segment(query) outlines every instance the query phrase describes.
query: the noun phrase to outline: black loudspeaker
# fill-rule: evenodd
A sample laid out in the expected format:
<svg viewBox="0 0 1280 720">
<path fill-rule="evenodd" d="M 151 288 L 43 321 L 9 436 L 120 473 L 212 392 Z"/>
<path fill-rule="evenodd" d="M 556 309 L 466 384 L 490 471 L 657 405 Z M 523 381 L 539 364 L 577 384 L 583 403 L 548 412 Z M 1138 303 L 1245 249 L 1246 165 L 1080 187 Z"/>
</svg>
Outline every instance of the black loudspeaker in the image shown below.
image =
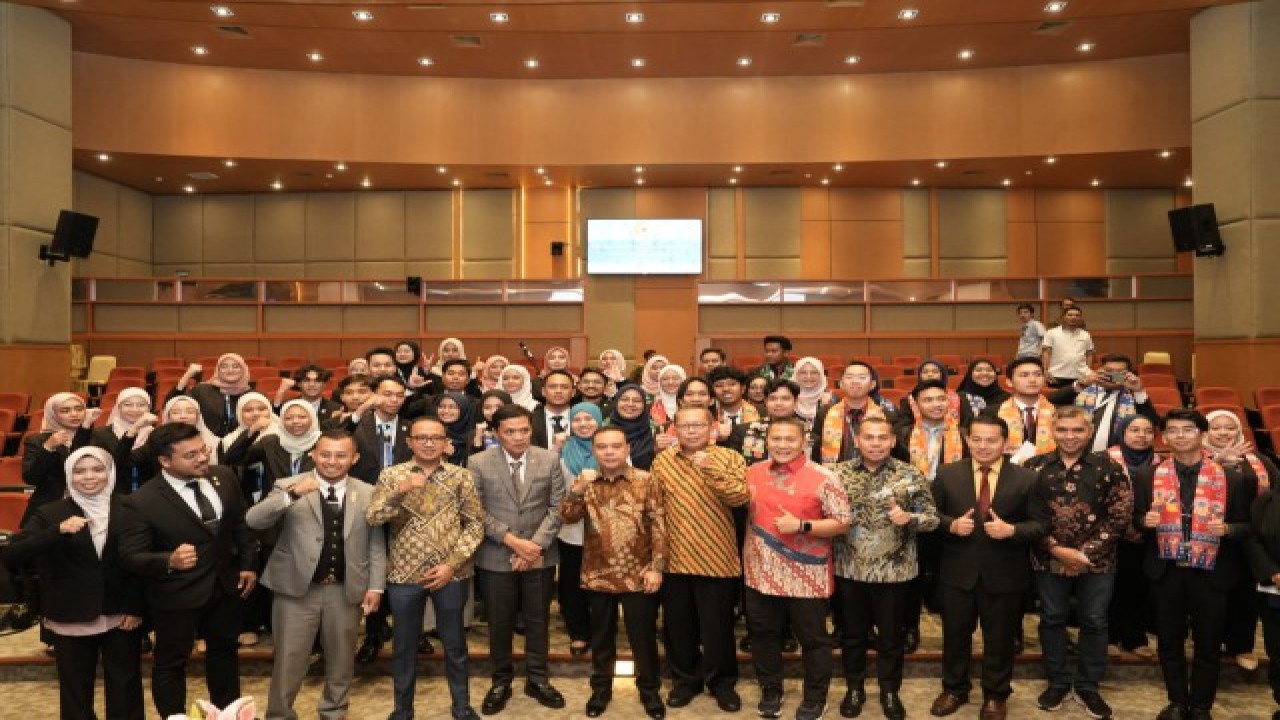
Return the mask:
<svg viewBox="0 0 1280 720">
<path fill-rule="evenodd" d="M 551 256 L 555 257 L 559 257 L 564 255 L 566 242 L 562 241 L 552 241 L 550 244 L 550 248 Z"/>
<path fill-rule="evenodd" d="M 1200 204 L 1168 211 L 1168 216 L 1176 252 L 1195 252 L 1197 256 L 1221 256 L 1225 251 L 1217 223 L 1214 204 Z"/>
<path fill-rule="evenodd" d="M 407 276 L 406 281 L 406 288 L 408 293 L 415 295 L 420 295 L 422 290 L 422 280 L 421 276 Z"/>
<path fill-rule="evenodd" d="M 51 267 L 57 261 L 69 261 L 71 257 L 86 258 L 92 253 L 94 240 L 99 222 L 98 217 L 63 209 L 59 215 L 51 243 L 40 247 L 39 259 L 47 261 Z"/>
</svg>

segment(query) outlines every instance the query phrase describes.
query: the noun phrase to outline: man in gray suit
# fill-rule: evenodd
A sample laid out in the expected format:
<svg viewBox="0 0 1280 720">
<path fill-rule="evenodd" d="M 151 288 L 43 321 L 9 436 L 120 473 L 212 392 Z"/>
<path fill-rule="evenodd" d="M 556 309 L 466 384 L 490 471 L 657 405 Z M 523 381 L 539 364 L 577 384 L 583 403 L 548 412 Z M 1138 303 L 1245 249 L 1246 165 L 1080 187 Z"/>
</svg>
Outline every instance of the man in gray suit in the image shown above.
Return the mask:
<svg viewBox="0 0 1280 720">
<path fill-rule="evenodd" d="M 489 622 L 492 686 L 484 698 L 481 712 L 488 716 L 503 711 L 513 691 L 512 638 L 517 612 L 524 618 L 527 679 L 524 693 L 548 708 L 564 708 L 564 698 L 548 681 L 549 618 L 551 594 L 558 557 L 555 541 L 561 522 L 559 507 L 566 490 L 558 454 L 531 445 L 533 429 L 531 412 L 518 405 L 506 405 L 495 412 L 492 419 L 500 445 L 471 457 L 468 463 L 486 513 L 484 523 L 485 538 L 476 555 L 477 574 Z"/>
<path fill-rule="evenodd" d="M 278 480 L 269 495 L 246 513 L 246 524 L 257 530 L 279 529 L 278 539 L 261 581 L 275 593 L 272 617 L 275 651 L 266 718 L 296 720 L 293 704 L 307 671 L 308 658 L 319 630 L 326 665 L 324 693 L 318 707 L 320 718 L 336 720 L 347 717 L 359 619 L 379 606 L 385 583 L 386 559 L 384 532 L 367 524 L 365 517 L 374 488 L 348 474 L 358 457 L 352 436 L 343 430 L 325 430 L 311 453 L 316 469 L 303 474 Z"/>
</svg>

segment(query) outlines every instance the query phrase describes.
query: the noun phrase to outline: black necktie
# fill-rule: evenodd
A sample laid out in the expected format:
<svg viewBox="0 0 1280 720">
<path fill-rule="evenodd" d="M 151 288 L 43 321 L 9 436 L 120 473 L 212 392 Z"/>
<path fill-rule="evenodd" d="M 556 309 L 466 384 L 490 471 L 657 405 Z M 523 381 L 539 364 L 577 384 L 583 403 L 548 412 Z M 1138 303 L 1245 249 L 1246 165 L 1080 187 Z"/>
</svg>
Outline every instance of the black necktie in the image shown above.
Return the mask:
<svg viewBox="0 0 1280 720">
<path fill-rule="evenodd" d="M 555 433 L 561 433 L 565 431 L 564 421 L 563 416 L 557 415 L 552 417 L 553 429 Z"/>
<path fill-rule="evenodd" d="M 326 502 L 330 504 L 339 504 L 339 500 L 336 494 L 335 488 L 331 485 L 328 489 L 328 493 L 326 497 Z"/>
<path fill-rule="evenodd" d="M 192 492 L 195 498 L 201 521 L 206 523 L 214 521 L 218 518 L 215 511 L 210 502 L 200 489 L 199 481 L 191 481 L 186 484 L 186 488 Z"/>
</svg>

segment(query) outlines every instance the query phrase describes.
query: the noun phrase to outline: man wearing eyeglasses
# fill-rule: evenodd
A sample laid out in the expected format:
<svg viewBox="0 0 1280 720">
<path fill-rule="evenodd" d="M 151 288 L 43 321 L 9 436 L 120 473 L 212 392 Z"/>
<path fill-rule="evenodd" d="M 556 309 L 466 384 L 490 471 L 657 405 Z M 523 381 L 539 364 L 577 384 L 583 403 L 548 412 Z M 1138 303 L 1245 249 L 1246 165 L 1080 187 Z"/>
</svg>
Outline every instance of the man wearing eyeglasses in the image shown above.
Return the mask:
<svg viewBox="0 0 1280 720">
<path fill-rule="evenodd" d="M 525 619 L 526 682 L 524 692 L 546 708 L 564 708 L 564 696 L 549 683 L 548 666 L 550 602 L 558 556 L 556 538 L 561 525 L 559 507 L 567 491 L 558 454 L 532 444 L 534 416 L 523 406 L 508 404 L 494 412 L 491 420 L 500 444 L 470 458 L 469 463 L 484 510 L 484 541 L 476 554 L 477 576 L 488 617 L 492 683 L 480 709 L 486 716 L 503 711 L 511 697 L 514 674 L 512 659 L 513 634 L 518 613 Z"/>
<path fill-rule="evenodd" d="M 392 668 L 394 704 L 391 720 L 407 720 L 414 717 L 414 692 L 417 668 L 417 646 L 421 634 L 425 602 L 430 596 L 445 654 L 445 667 L 451 702 L 451 716 L 457 720 L 473 720 L 477 716 L 469 701 L 467 655 L 462 611 L 469 593 L 473 554 L 483 539 L 484 512 L 470 471 L 442 461 L 448 440 L 443 424 L 436 418 L 420 418 L 410 425 L 407 439 L 413 452 L 412 460 L 386 468 L 381 474 L 365 517 L 371 525 L 389 527 L 387 597 L 394 623 Z"/>
<path fill-rule="evenodd" d="M 740 453 L 710 444 L 713 415 L 704 407 L 683 407 L 676 412 L 675 423 L 678 444 L 663 451 L 653 462 L 651 473 L 664 498 L 668 536 L 668 559 L 661 597 L 664 619 L 664 639 L 672 683 L 667 705 L 678 708 L 689 704 L 705 687 L 714 697 L 722 712 L 738 712 L 742 702 L 735 688 L 738 672 L 733 633 L 734 613 L 742 567 L 730 508 L 746 505 L 751 498 L 745 481 L 746 463 Z"/>
</svg>

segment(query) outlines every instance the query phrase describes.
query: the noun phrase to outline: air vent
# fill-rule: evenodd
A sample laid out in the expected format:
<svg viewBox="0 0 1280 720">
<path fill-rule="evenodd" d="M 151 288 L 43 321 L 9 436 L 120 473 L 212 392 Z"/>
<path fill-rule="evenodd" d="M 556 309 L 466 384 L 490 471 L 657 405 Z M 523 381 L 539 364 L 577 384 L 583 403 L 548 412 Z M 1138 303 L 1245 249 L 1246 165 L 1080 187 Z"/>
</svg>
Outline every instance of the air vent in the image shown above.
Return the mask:
<svg viewBox="0 0 1280 720">
<path fill-rule="evenodd" d="M 198 171 L 194 172 L 188 173 L 188 177 L 194 180 L 200 180 L 204 181 L 209 180 L 215 180 L 219 178 L 218 174 L 206 171 Z"/>
<path fill-rule="evenodd" d="M 237 25 L 228 25 L 224 26 L 218 26 L 217 29 L 222 34 L 235 39 L 248 39 L 253 38 L 251 34 L 245 27 Z"/>
<path fill-rule="evenodd" d="M 482 37 L 478 35 L 451 35 L 450 39 L 455 47 L 464 48 L 480 48 L 484 47 L 484 43 Z"/>
<path fill-rule="evenodd" d="M 1040 23 L 1033 32 L 1039 35 L 1058 35 L 1063 33 L 1073 22 L 1066 20 L 1051 20 Z"/>
<path fill-rule="evenodd" d="M 793 36 L 792 45 L 796 47 L 820 47 L 824 45 L 826 37 L 823 33 L 802 32 L 797 33 Z"/>
</svg>

